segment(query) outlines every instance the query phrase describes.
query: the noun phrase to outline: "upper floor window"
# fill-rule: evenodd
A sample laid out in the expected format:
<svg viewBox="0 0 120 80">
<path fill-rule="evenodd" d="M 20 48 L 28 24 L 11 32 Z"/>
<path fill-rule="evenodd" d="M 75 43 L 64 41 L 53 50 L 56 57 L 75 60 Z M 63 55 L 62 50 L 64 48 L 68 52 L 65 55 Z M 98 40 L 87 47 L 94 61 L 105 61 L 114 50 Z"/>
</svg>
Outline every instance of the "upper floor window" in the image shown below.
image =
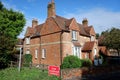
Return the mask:
<svg viewBox="0 0 120 80">
<path fill-rule="evenodd" d="M 95 37 L 93 36 L 91 36 L 91 41 L 95 41 Z"/>
<path fill-rule="evenodd" d="M 26 38 L 26 44 L 30 44 L 30 38 Z"/>
<path fill-rule="evenodd" d="M 72 31 L 72 40 L 77 40 L 77 32 L 76 31 Z"/>
<path fill-rule="evenodd" d="M 38 56 L 38 49 L 36 49 L 35 52 L 35 57 L 37 60 Z"/>
<path fill-rule="evenodd" d="M 45 58 L 46 56 L 46 50 L 44 49 L 42 49 L 42 58 Z"/>
</svg>

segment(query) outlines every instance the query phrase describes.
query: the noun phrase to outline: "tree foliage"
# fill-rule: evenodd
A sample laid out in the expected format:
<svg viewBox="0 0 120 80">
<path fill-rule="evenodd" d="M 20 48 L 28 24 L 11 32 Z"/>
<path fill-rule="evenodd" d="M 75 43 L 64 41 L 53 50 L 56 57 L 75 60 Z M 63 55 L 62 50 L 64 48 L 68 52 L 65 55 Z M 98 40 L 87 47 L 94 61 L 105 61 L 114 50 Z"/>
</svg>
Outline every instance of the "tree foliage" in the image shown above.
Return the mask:
<svg viewBox="0 0 120 80">
<path fill-rule="evenodd" d="M 8 62 L 5 61 L 7 60 L 9 61 L 7 57 L 3 57 L 6 56 L 7 56 L 12 53 L 13 49 L 13 47 L 14 47 L 16 43 L 17 37 L 20 33 L 22 30 L 24 26 L 26 21 L 25 20 L 24 16 L 21 12 L 15 11 L 14 10 L 5 8 L 3 4 L 2 3 L 1 1 L 0 3 L 0 66 L 1 64 L 5 65 L 3 64 Z"/>
<path fill-rule="evenodd" d="M 114 28 L 112 28 L 112 29 L 104 31 L 105 32 L 102 32 L 103 39 L 102 42 L 103 45 L 107 46 L 107 48 L 112 49 L 114 49 L 118 51 L 118 55 L 120 52 L 120 29 Z"/>
<path fill-rule="evenodd" d="M 100 35 L 98 34 L 100 33 L 96 33 L 96 39 L 98 39 Z"/>
</svg>

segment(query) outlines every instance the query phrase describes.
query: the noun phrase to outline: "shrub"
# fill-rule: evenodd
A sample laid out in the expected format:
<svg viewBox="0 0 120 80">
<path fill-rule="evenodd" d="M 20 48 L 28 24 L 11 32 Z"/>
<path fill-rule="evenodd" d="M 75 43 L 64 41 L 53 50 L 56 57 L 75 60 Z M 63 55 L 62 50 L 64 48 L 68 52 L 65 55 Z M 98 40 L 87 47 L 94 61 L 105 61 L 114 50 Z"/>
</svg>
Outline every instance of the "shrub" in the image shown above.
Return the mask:
<svg viewBox="0 0 120 80">
<path fill-rule="evenodd" d="M 80 59 L 76 56 L 71 55 L 66 57 L 65 57 L 63 61 L 63 64 L 61 66 L 62 69 L 69 68 L 77 68 L 81 67 L 81 63 Z"/>
<path fill-rule="evenodd" d="M 82 67 L 88 67 L 92 66 L 92 61 L 89 59 L 83 59 L 81 60 L 82 64 Z"/>
<path fill-rule="evenodd" d="M 24 57 L 24 65 L 25 67 L 29 67 L 30 62 L 32 62 L 32 55 L 30 54 L 25 54 Z"/>
</svg>

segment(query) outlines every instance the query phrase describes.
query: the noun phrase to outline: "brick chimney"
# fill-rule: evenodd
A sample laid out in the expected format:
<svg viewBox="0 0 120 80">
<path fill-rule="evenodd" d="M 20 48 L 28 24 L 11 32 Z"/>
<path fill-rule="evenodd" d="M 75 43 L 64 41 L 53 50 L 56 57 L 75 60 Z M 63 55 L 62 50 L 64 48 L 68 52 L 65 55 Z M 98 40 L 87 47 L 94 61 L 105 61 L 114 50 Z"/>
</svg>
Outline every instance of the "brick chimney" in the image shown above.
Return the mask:
<svg viewBox="0 0 120 80">
<path fill-rule="evenodd" d="M 48 12 L 46 13 L 48 13 L 47 17 L 50 18 L 48 17 L 52 17 L 56 15 L 55 10 L 55 5 L 54 0 L 51 0 L 51 2 L 49 2 L 47 8 L 48 8 Z"/>
<path fill-rule="evenodd" d="M 82 22 L 83 26 L 86 27 L 88 26 L 88 22 L 87 18 L 84 18 Z"/>
<path fill-rule="evenodd" d="M 32 26 L 33 28 L 38 25 L 38 20 L 37 19 L 33 19 L 32 22 Z"/>
</svg>

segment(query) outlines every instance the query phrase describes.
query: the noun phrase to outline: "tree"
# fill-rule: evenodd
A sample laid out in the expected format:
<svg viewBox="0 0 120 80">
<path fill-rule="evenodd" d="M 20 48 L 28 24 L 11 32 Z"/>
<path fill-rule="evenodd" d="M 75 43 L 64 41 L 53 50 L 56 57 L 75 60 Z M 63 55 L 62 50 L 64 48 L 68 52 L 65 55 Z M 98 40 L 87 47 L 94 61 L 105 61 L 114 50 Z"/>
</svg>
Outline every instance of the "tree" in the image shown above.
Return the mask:
<svg viewBox="0 0 120 80">
<path fill-rule="evenodd" d="M 0 4 L 0 66 L 7 66 L 7 65 L 11 58 L 9 56 L 13 51 L 13 49 L 16 43 L 17 37 L 20 33 L 22 30 L 24 26 L 26 21 L 23 14 L 20 12 L 15 11 L 11 9 L 6 9 L 2 3 L 1 1 Z"/>
<path fill-rule="evenodd" d="M 104 31 L 105 32 L 102 32 L 103 39 L 102 42 L 103 46 L 104 45 L 108 47 L 106 48 L 113 49 L 117 50 L 119 56 L 120 54 L 120 29 L 114 28 L 112 28 L 112 29 Z"/>
<path fill-rule="evenodd" d="M 100 35 L 98 34 L 100 33 L 96 33 L 96 39 L 98 39 Z"/>
</svg>

